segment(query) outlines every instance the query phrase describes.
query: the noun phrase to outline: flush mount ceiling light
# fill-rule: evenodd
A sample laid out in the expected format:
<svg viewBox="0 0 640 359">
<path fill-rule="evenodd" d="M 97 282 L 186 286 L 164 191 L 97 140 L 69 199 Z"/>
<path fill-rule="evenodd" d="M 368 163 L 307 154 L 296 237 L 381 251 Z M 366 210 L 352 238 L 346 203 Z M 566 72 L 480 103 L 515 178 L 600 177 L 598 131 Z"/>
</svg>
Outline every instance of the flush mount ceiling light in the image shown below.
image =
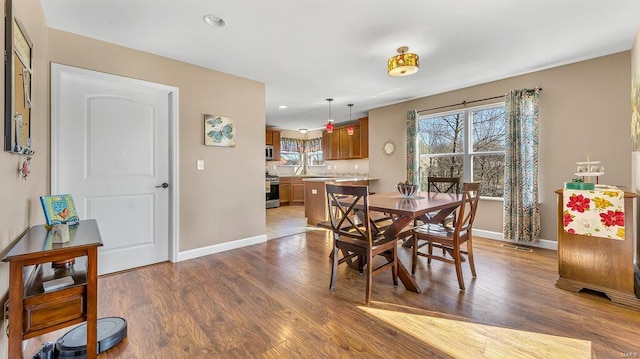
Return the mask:
<svg viewBox="0 0 640 359">
<path fill-rule="evenodd" d="M 309 130 L 305 128 L 301 128 L 300 130 L 299 128 L 299 132 L 303 134 L 306 134 L 308 131 Z"/>
<path fill-rule="evenodd" d="M 208 14 L 203 17 L 203 21 L 208 25 L 214 27 L 223 27 L 227 24 L 226 23 L 222 18 L 216 15 L 210 14 Z"/>
<path fill-rule="evenodd" d="M 285 109 L 288 107 L 285 105 L 279 105 L 278 108 L 281 109 Z"/>
<path fill-rule="evenodd" d="M 396 49 L 399 54 L 392 57 L 388 60 L 388 74 L 393 77 L 399 77 L 408 76 L 416 73 L 419 69 L 419 56 L 416 54 L 406 52 L 410 49 L 406 46 L 403 46 Z"/>
<path fill-rule="evenodd" d="M 326 126 L 327 133 L 332 133 L 334 128 L 333 121 L 331 114 L 331 102 L 334 100 L 331 98 L 329 98 L 325 100 L 329 102 L 329 114 L 328 123 Z"/>
</svg>

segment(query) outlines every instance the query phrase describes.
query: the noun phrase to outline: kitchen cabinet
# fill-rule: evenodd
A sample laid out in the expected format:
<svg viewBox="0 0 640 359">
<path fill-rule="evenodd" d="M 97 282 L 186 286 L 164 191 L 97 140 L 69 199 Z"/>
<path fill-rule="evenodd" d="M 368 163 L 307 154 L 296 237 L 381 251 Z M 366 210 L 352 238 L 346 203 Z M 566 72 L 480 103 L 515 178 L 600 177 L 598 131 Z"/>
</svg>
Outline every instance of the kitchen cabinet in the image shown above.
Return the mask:
<svg viewBox="0 0 640 359">
<path fill-rule="evenodd" d="M 70 241 L 66 243 L 52 243 L 51 234 L 43 225 L 33 226 L 14 244 L 4 258 L 2 262 L 9 262 L 9 306 L 10 310 L 8 331 L 9 341 L 8 348 L 9 358 L 22 358 L 22 344 L 23 340 L 42 335 L 68 326 L 86 322 L 88 343 L 86 347 L 87 358 L 96 358 L 97 348 L 97 247 L 102 246 L 101 238 L 95 219 L 85 220 L 70 228 Z M 45 289 L 45 284 L 51 284 L 54 278 L 71 277 L 71 283 L 56 289 Z"/>
<path fill-rule="evenodd" d="M 280 205 L 289 205 L 291 201 L 291 177 L 280 177 L 279 193 L 280 199 Z"/>
<path fill-rule="evenodd" d="M 305 199 L 305 184 L 302 178 L 292 178 L 291 187 L 291 204 L 304 205 Z"/>
<path fill-rule="evenodd" d="M 279 161 L 280 159 L 280 131 L 267 129 L 266 131 L 265 144 L 273 146 L 273 161 Z"/>
<path fill-rule="evenodd" d="M 325 183 L 333 183 L 343 185 L 369 185 L 369 180 L 359 180 L 349 181 L 341 180 L 337 182 L 334 180 L 329 179 L 325 181 L 320 180 L 314 181 L 305 181 L 305 216 L 307 219 L 307 224 L 312 225 L 316 225 L 319 223 L 327 221 L 329 218 L 327 203 L 326 190 Z"/>
<path fill-rule="evenodd" d="M 343 125 L 334 127 L 334 131 L 330 134 L 323 130 L 323 156 L 325 160 L 338 160 L 359 159 L 368 158 L 368 118 L 366 117 L 358 120 L 357 124 L 351 124 L 354 129 L 353 135 L 349 135 L 347 130 L 350 125 Z"/>
</svg>

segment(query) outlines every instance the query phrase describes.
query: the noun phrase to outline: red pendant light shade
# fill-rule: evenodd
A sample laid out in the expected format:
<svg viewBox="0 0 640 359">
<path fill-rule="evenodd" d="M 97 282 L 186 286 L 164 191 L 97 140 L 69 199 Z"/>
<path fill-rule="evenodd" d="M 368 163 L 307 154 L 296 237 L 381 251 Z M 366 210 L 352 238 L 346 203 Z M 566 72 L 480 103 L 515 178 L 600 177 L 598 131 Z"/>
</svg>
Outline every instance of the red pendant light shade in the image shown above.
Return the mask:
<svg viewBox="0 0 640 359">
<path fill-rule="evenodd" d="M 326 126 L 327 133 L 332 133 L 334 128 L 334 127 L 333 123 L 329 122 Z"/>
<path fill-rule="evenodd" d="M 332 133 L 334 128 L 332 116 L 331 118 L 331 102 L 334 100 L 331 98 L 327 98 L 329 99 L 325 99 L 329 102 L 329 114 L 328 123 L 326 126 L 327 133 Z"/>
<path fill-rule="evenodd" d="M 354 133 L 354 127 L 351 125 L 350 124 L 347 128 L 347 132 L 349 136 L 352 136 Z M 349 110 L 349 121 L 351 121 L 351 111 L 353 104 L 348 104 Z"/>
</svg>

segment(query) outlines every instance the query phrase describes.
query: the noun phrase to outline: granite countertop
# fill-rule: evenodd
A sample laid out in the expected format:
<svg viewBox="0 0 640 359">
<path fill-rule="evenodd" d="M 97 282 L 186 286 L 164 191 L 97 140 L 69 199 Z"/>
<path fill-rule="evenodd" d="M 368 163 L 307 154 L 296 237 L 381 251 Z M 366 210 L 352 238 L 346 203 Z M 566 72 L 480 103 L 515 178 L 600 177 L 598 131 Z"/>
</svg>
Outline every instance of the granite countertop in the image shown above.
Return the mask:
<svg viewBox="0 0 640 359">
<path fill-rule="evenodd" d="M 338 182 L 360 181 L 372 181 L 379 180 L 379 177 L 361 176 L 343 176 L 345 177 L 339 176 L 341 177 L 318 177 L 306 178 L 302 181 L 319 182 L 333 182 L 340 183 Z"/>
</svg>

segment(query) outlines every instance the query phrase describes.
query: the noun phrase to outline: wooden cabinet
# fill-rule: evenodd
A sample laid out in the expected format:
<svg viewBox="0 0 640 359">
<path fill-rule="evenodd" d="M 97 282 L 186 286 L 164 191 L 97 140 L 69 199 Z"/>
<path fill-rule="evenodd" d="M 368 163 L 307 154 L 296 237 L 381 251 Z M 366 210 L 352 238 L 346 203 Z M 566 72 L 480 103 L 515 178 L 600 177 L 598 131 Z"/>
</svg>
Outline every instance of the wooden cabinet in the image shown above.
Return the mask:
<svg viewBox="0 0 640 359">
<path fill-rule="evenodd" d="M 280 205 L 287 205 L 290 203 L 291 199 L 291 177 L 280 177 L 279 193 L 280 199 Z"/>
<path fill-rule="evenodd" d="M 280 177 L 280 204 L 283 205 L 287 204 L 296 205 L 303 205 L 305 198 L 305 193 L 304 189 L 305 183 L 302 177 Z"/>
<path fill-rule="evenodd" d="M 323 156 L 325 160 L 335 160 L 358 159 L 368 158 L 368 118 L 365 117 L 358 120 L 358 124 L 352 124 L 354 131 L 353 135 L 349 135 L 347 130 L 349 125 L 336 126 L 331 134 L 323 130 Z"/>
<path fill-rule="evenodd" d="M 281 151 L 280 142 L 280 131 L 267 129 L 266 131 L 265 144 L 268 145 L 272 145 L 274 150 L 273 151 L 273 161 L 279 161 L 280 159 L 280 149 Z"/>
<path fill-rule="evenodd" d="M 326 181 L 305 181 L 305 216 L 309 225 L 316 225 L 329 219 L 327 203 L 325 183 L 336 183 L 332 180 L 328 180 Z M 360 181 L 341 181 L 335 184 L 348 185 L 369 185 L 369 180 L 362 180 Z"/>
<path fill-rule="evenodd" d="M 564 231 L 563 220 L 563 189 L 556 190 L 558 205 L 557 209 L 558 237 L 558 265 L 559 277 L 555 285 L 559 288 L 576 292 L 586 288 L 604 293 L 614 302 L 634 307 L 640 308 L 640 301 L 638 297 L 640 287 L 634 274 L 637 269 L 634 263 L 634 252 L 636 237 L 633 226 L 634 210 L 633 200 L 637 197 L 636 193 L 625 192 L 624 198 L 625 226 L 625 240 L 620 240 L 591 236 L 572 234 Z"/>
<path fill-rule="evenodd" d="M 22 236 L 3 258 L 3 262 L 10 262 L 9 293 L 9 358 L 22 358 L 22 341 L 37 336 L 72 325 L 87 321 L 87 358 L 96 358 L 97 354 L 97 247 L 102 246 L 100 234 L 95 220 L 85 220 L 70 228 L 70 242 L 53 245 L 50 232 L 42 225 L 32 227 Z M 61 277 L 71 277 L 74 283 L 58 289 L 44 291 L 43 283 Z"/>
<path fill-rule="evenodd" d="M 291 204 L 303 205 L 305 201 L 305 184 L 302 178 L 292 178 L 291 189 Z"/>
</svg>

